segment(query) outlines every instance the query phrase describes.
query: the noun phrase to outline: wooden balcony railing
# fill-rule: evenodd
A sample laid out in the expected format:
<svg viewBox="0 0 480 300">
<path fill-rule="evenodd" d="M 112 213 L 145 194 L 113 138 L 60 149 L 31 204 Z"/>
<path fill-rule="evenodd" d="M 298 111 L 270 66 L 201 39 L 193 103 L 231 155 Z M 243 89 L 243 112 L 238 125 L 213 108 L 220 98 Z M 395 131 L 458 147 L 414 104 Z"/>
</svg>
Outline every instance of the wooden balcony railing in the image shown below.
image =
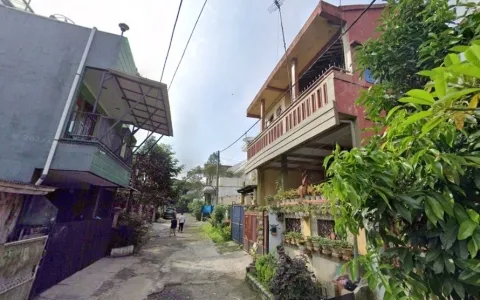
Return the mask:
<svg viewBox="0 0 480 300">
<path fill-rule="evenodd" d="M 121 122 L 113 128 L 111 128 L 117 120 L 112 118 L 98 114 L 86 112 L 75 111 L 72 114 L 64 135 L 65 139 L 81 141 L 87 141 L 98 142 L 101 144 L 111 153 L 128 165 L 131 165 L 132 159 L 132 149 L 129 145 L 131 138 L 131 132 L 129 128 L 123 127 Z"/>
<path fill-rule="evenodd" d="M 296 101 L 292 102 L 288 108 L 253 140 L 249 144 L 247 152 L 247 158 L 250 159 L 265 148 L 274 143 L 285 134 L 292 130 L 295 130 L 303 126 L 303 125 L 314 113 L 316 114 L 319 110 L 323 110 L 325 105 L 334 100 L 329 91 L 330 88 L 333 92 L 333 80 L 328 80 L 335 69 L 331 68 L 326 72 L 313 84 L 300 95 L 299 96 Z"/>
</svg>

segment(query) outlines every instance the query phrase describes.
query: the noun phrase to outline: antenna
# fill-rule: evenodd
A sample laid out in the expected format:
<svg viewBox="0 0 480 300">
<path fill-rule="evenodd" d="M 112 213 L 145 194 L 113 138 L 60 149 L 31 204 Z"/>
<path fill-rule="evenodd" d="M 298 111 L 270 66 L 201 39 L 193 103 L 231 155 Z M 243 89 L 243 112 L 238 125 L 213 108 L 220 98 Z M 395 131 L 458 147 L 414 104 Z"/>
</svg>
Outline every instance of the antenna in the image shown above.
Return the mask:
<svg viewBox="0 0 480 300">
<path fill-rule="evenodd" d="M 279 13 L 280 23 L 282 33 L 283 41 L 287 67 L 287 71 L 290 90 L 291 92 L 292 88 L 292 83 L 290 71 L 290 65 L 288 57 L 285 36 L 283 24 L 283 19 L 281 10 L 281 6 L 284 4 L 285 0 L 274 0 L 274 2 L 268 9 L 269 12 L 272 13 L 278 10 Z"/>
<path fill-rule="evenodd" d="M 269 12 L 272 13 L 278 10 L 280 10 L 280 7 L 284 4 L 285 0 L 274 0 L 274 2 L 268 9 Z"/>
</svg>

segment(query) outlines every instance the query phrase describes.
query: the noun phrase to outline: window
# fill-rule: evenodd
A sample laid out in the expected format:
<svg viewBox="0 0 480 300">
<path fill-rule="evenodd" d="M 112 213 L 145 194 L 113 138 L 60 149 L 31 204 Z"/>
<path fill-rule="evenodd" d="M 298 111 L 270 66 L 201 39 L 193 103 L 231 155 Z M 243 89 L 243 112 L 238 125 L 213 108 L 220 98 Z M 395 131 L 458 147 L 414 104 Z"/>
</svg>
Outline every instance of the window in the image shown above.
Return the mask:
<svg viewBox="0 0 480 300">
<path fill-rule="evenodd" d="M 282 112 L 282 107 L 280 107 L 282 106 L 278 107 L 276 112 L 277 118 L 279 118 Z"/>
<path fill-rule="evenodd" d="M 318 236 L 326 238 L 335 239 L 336 237 L 335 233 L 334 232 L 335 222 L 332 220 L 317 219 L 317 230 Z"/>
<path fill-rule="evenodd" d="M 301 232 L 301 224 L 300 219 L 292 218 L 285 218 L 286 230 L 288 232 Z"/>
</svg>

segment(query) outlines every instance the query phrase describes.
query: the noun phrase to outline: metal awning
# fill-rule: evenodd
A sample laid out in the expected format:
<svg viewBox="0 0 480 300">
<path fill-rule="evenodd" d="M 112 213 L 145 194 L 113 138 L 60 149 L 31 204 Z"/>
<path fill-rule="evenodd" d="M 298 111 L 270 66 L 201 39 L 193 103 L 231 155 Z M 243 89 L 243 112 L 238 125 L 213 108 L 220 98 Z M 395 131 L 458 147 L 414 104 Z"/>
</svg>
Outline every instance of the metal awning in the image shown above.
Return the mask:
<svg viewBox="0 0 480 300">
<path fill-rule="evenodd" d="M 54 187 L 42 186 L 37 186 L 32 184 L 14 181 L 0 180 L 0 192 L 4 192 L 14 194 L 37 195 L 45 195 L 56 190 Z"/>
<path fill-rule="evenodd" d="M 87 67 L 85 74 L 85 81 L 92 91 L 98 93 L 101 86 L 102 91 L 99 102 L 103 109 L 107 110 L 107 115 L 135 126 L 148 131 L 167 136 L 173 136 L 173 132 L 167 87 L 166 84 L 148 79 L 140 76 L 131 75 L 117 70 L 107 69 L 102 69 Z"/>
<path fill-rule="evenodd" d="M 241 194 L 245 194 L 252 193 L 257 187 L 257 185 L 248 185 L 242 188 L 237 190 L 237 192 Z"/>
</svg>

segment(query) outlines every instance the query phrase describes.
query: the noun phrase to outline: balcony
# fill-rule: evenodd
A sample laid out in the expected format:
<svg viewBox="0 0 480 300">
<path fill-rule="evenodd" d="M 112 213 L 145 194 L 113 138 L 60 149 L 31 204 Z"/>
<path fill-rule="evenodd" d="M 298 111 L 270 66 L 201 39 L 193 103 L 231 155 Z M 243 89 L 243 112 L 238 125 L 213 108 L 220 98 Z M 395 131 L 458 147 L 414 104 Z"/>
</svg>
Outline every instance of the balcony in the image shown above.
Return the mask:
<svg viewBox="0 0 480 300">
<path fill-rule="evenodd" d="M 72 114 L 64 135 L 64 140 L 72 142 L 87 143 L 93 143 L 97 144 L 112 155 L 116 159 L 128 166 L 132 164 L 132 148 L 135 144 L 135 140 L 129 127 L 121 122 L 116 122 L 116 119 L 93 113 L 75 111 Z"/>
<path fill-rule="evenodd" d="M 338 110 L 338 101 L 337 97 L 345 95 L 349 97 L 348 93 L 343 93 L 347 90 L 357 92 L 363 87 L 352 85 L 353 79 L 352 75 L 345 74 L 345 71 L 335 68 L 330 68 L 313 83 L 299 95 L 296 101 L 290 104 L 285 111 L 266 128 L 253 140 L 249 143 L 247 151 L 247 159 L 246 172 L 249 172 L 279 156 L 280 155 L 316 138 L 330 130 L 337 127 L 340 123 L 339 112 L 344 112 Z M 345 107 L 346 101 L 342 101 L 342 107 Z M 341 89 L 342 95 L 338 94 Z"/>
</svg>

